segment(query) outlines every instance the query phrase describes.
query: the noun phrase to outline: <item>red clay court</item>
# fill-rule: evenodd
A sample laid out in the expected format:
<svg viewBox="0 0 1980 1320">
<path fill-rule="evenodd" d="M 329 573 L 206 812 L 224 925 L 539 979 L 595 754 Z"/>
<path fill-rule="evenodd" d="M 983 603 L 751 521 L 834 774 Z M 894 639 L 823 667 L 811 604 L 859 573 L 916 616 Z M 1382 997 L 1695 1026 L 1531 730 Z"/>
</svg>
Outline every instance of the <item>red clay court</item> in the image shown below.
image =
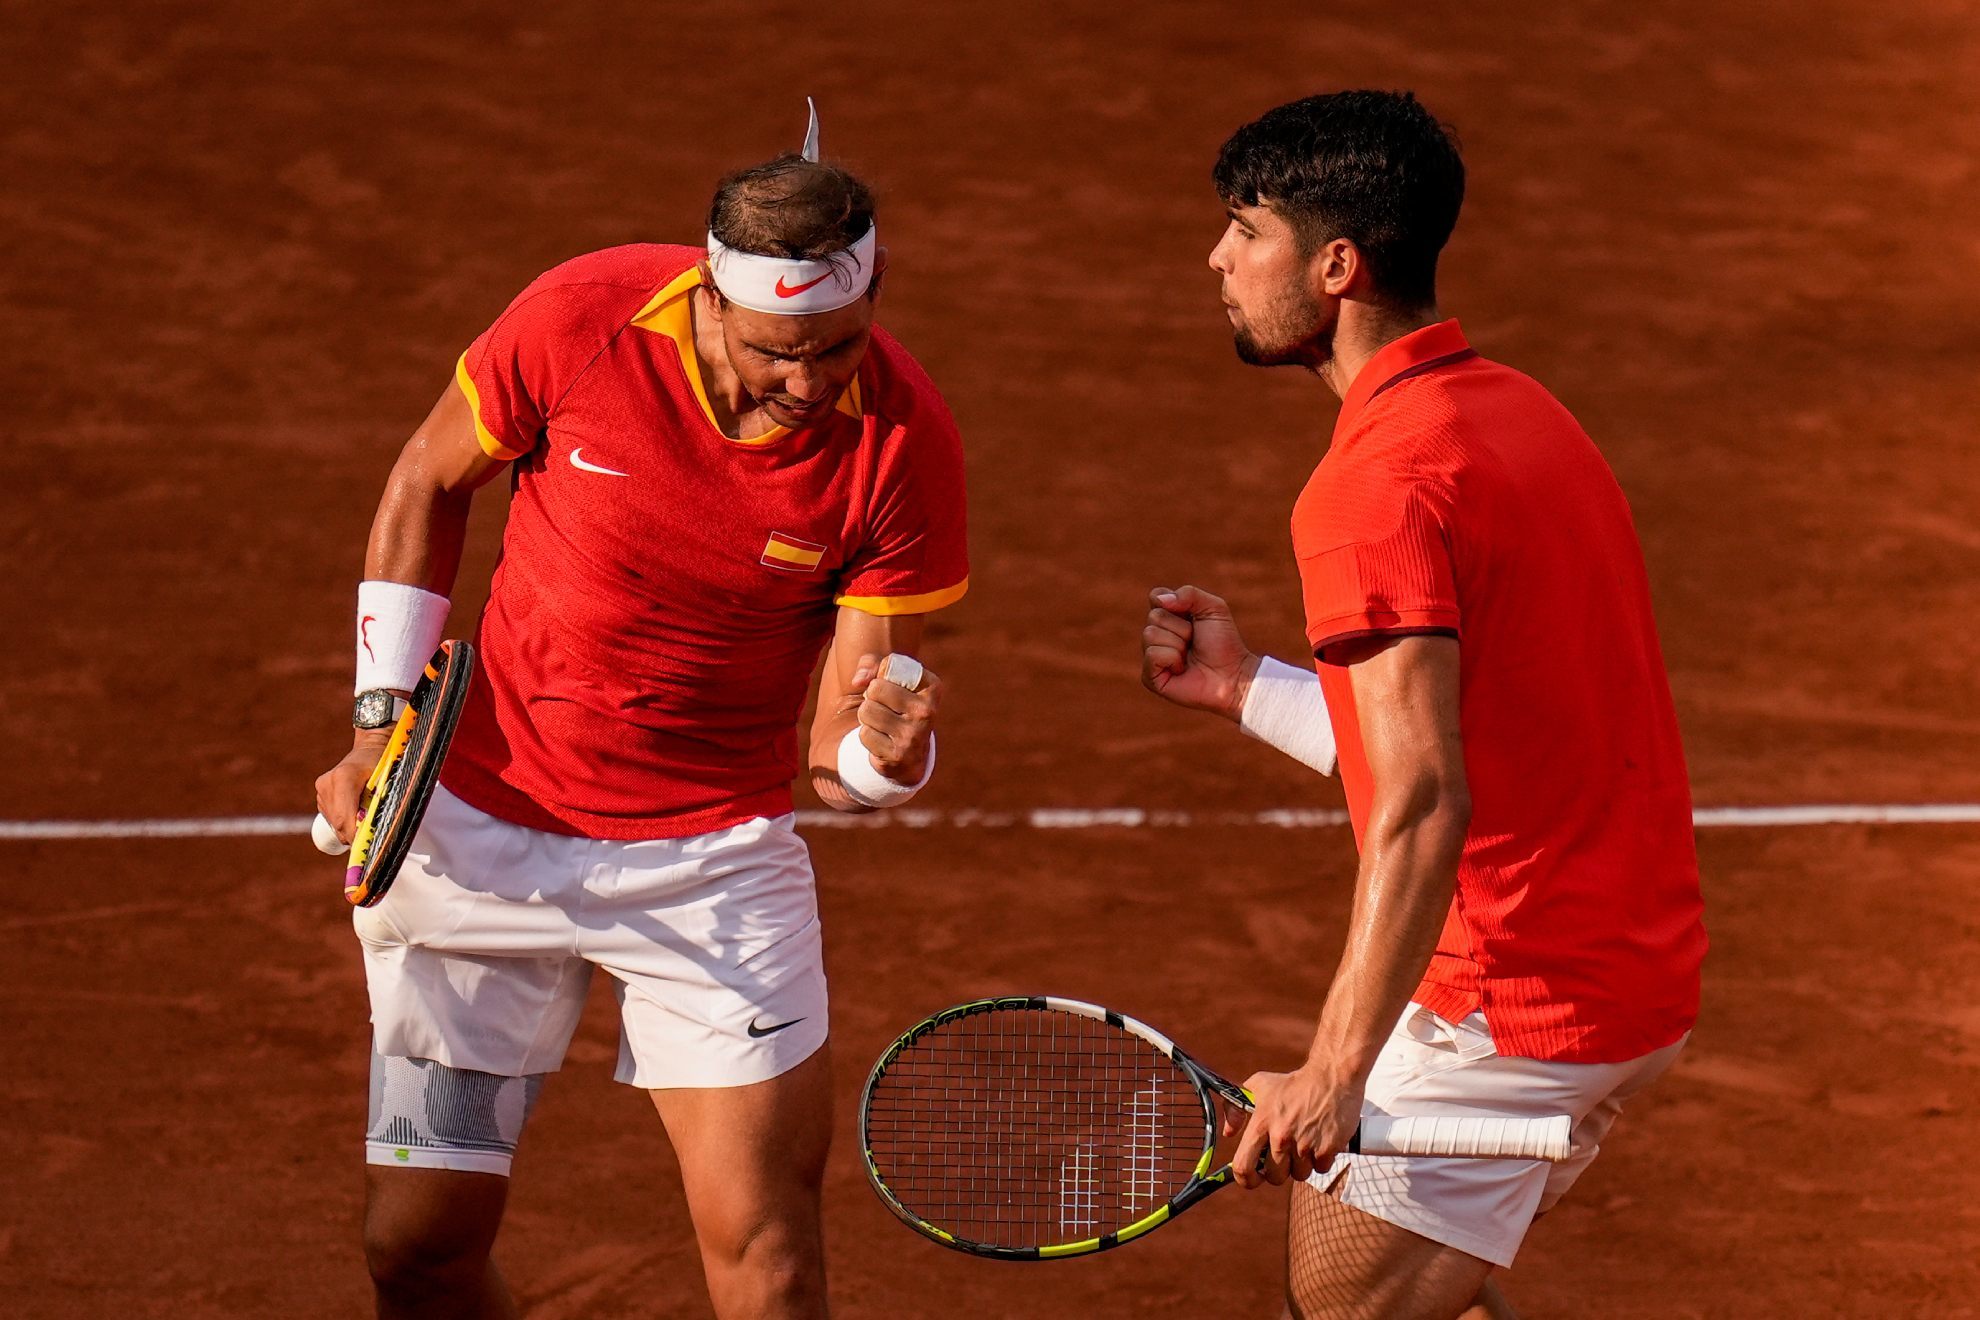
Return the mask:
<svg viewBox="0 0 1980 1320">
<path fill-rule="evenodd" d="M 1281 1267 L 1282 1193 L 1228 1194 L 1133 1248 L 1062 1265 L 1002 1266 L 946 1253 L 898 1226 L 866 1188 L 852 1141 L 854 1098 L 871 1058 L 919 1013 L 983 993 L 1053 991 L 1145 1016 L 1235 1076 L 1297 1057 L 1333 963 L 1354 868 L 1346 829 L 1205 823 L 1203 815 L 1339 805 L 1291 761 L 1140 691 L 1135 642 L 1148 585 L 1189 579 L 1232 597 L 1254 643 L 1291 658 L 1303 649 L 1285 517 L 1333 419 L 1320 385 L 1236 363 L 1203 260 L 1222 223 L 1207 169 L 1225 134 L 1270 104 L 1341 85 L 1409 86 L 1463 135 L 1472 184 L 1442 288 L 1478 348 L 1547 382 L 1600 442 L 1634 504 L 1701 806 L 1980 803 L 1979 519 L 1980 5 L 1389 5 L 865 6 L 840 14 L 788 4 L 285 6 L 216 2 L 16 7 L 0 45 L 0 223 L 9 440 L 0 449 L 8 821 L 297 815 L 345 739 L 351 592 L 383 474 L 475 333 L 535 274 L 571 254 L 631 240 L 694 241 L 716 175 L 796 144 L 806 92 L 820 99 L 827 150 L 877 180 L 893 264 L 882 319 L 928 367 L 961 419 L 971 463 L 974 590 L 936 621 L 927 659 L 951 685 L 931 827 L 814 831 L 833 979 L 840 1132 L 827 1194 L 835 1313 L 851 1317 L 1273 1315 Z M 20 1317 L 361 1315 L 370 1297 L 358 1246 L 367 1032 L 358 958 L 334 865 L 292 837 L 1 841 L 7 1054 L 0 1076 L 0 1312 Z M 1576 1193 L 1533 1232 L 1505 1290 L 1531 1316 L 1980 1315 L 1980 1185 L 1968 1156 L 1980 1092 L 1980 1010 L 1974 1003 L 1980 824 L 1721 826 L 1700 832 L 1713 943 L 1698 1034 L 1672 1076 L 1635 1104 Z M 530 1127 L 498 1256 L 533 1317 L 703 1316 L 707 1305 L 672 1160 L 646 1098 L 609 1082 L 615 1025 L 596 1011 Z M 1191 810 L 1198 823 L 1037 828 L 1033 808 Z M 471 621 L 499 533 L 500 499 L 484 496 L 454 619 Z M 966 810 L 1017 814 L 1014 823 L 954 824 Z"/>
</svg>

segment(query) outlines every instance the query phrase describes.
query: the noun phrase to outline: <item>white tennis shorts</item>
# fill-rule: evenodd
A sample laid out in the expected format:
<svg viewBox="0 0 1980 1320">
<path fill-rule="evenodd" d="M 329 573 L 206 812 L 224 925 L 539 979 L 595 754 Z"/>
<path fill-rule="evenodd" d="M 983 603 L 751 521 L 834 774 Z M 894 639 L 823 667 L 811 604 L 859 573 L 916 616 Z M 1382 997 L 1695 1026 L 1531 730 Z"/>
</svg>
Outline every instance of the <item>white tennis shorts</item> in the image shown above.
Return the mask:
<svg viewBox="0 0 1980 1320">
<path fill-rule="evenodd" d="M 1504 1267 L 1510 1265 L 1534 1217 L 1554 1205 L 1593 1160 L 1625 1101 L 1668 1069 L 1688 1038 L 1626 1063 L 1578 1064 L 1499 1056 L 1480 1012 L 1455 1024 L 1412 1002 L 1396 1025 L 1370 1077 L 1363 1108 L 1364 1115 L 1419 1116 L 1487 1114 L 1535 1118 L 1568 1113 L 1574 1120 L 1570 1158 L 1562 1162 L 1343 1155 L 1307 1180 L 1319 1191 L 1332 1188 L 1340 1201 L 1410 1231 Z"/>
<path fill-rule="evenodd" d="M 401 873 L 380 904 L 353 912 L 363 950 L 377 1051 L 507 1077 L 556 1071 L 578 1022 L 594 965 L 611 975 L 623 1019 L 617 1080 L 644 1088 L 740 1086 L 775 1077 L 812 1055 L 827 1038 L 827 1000 L 813 872 L 790 816 L 757 819 L 695 837 L 631 842 L 592 840 L 537 831 L 494 818 L 438 787 Z"/>
</svg>

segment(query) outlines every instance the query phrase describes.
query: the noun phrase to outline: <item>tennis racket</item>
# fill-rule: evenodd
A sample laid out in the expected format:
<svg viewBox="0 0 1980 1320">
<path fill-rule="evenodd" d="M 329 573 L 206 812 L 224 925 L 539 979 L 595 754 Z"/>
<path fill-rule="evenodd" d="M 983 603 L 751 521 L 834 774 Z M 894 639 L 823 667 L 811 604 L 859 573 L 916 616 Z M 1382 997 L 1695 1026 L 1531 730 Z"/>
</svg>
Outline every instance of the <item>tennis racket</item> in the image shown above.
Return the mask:
<svg viewBox="0 0 1980 1320">
<path fill-rule="evenodd" d="M 373 906 L 383 898 L 394 881 L 425 813 L 474 675 L 474 648 L 466 641 L 448 640 L 433 654 L 394 727 L 386 747 L 368 779 L 361 800 L 363 812 L 351 844 L 344 893 L 353 906 Z M 320 814 L 311 833 L 325 851 L 342 851 L 324 846 L 325 839 L 335 841 L 335 832 Z"/>
<path fill-rule="evenodd" d="M 1217 1169 L 1218 1099 L 1250 1111 L 1250 1095 L 1193 1060 L 1160 1033 L 1131 1018 L 1089 1003 L 1049 997 L 1010 997 L 975 1001 L 945 1010 L 914 1026 L 886 1050 L 868 1078 L 861 1106 L 861 1139 L 871 1183 L 887 1206 L 910 1227 L 943 1245 L 978 1256 L 1008 1260 L 1053 1259 L 1105 1251 L 1157 1228 L 1232 1180 L 1229 1164 Z M 1469 1117 L 1366 1118 L 1348 1149 L 1355 1153 L 1558 1160 L 1568 1156 L 1571 1119 L 1564 1115 L 1540 1119 Z"/>
</svg>

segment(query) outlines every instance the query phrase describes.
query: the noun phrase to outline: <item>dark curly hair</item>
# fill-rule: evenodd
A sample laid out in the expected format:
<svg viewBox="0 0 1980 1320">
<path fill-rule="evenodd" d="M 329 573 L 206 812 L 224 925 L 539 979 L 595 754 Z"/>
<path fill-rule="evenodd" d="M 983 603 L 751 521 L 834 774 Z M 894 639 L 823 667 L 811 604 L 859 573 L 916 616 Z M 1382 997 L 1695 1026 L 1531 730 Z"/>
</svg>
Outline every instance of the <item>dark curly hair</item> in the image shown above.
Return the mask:
<svg viewBox="0 0 1980 1320">
<path fill-rule="evenodd" d="M 1255 206 L 1262 200 L 1291 224 L 1307 253 L 1336 238 L 1349 239 L 1367 260 L 1377 290 L 1399 306 L 1418 307 L 1434 303 L 1437 260 L 1453 230 L 1463 201 L 1465 173 L 1455 135 L 1408 92 L 1353 90 L 1304 98 L 1278 107 L 1238 130 L 1222 147 L 1212 175 L 1217 190 L 1227 204 Z"/>
</svg>

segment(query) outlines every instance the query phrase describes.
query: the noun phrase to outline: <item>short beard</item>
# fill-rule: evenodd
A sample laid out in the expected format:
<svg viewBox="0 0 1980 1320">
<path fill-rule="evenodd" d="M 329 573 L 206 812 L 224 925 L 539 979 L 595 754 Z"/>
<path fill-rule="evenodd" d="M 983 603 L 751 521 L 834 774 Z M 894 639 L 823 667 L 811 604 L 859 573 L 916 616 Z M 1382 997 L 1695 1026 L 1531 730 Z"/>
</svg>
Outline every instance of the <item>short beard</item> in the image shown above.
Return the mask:
<svg viewBox="0 0 1980 1320">
<path fill-rule="evenodd" d="M 1318 370 L 1333 358 L 1333 325 L 1321 323 L 1320 309 L 1310 301 L 1302 299 L 1297 306 L 1282 309 L 1286 314 L 1274 318 L 1280 325 L 1301 324 L 1309 327 L 1304 334 L 1288 334 L 1280 344 L 1264 344 L 1249 326 L 1241 326 L 1234 331 L 1234 347 L 1240 360 L 1248 365 L 1261 366 L 1299 365 Z"/>
<path fill-rule="evenodd" d="M 1234 334 L 1234 345 L 1238 358 L 1247 365 L 1266 367 L 1286 365 L 1301 365 L 1319 367 L 1332 358 L 1331 337 L 1318 335 L 1308 341 L 1296 341 L 1286 346 L 1267 349 L 1249 331 L 1241 329 Z"/>
</svg>

